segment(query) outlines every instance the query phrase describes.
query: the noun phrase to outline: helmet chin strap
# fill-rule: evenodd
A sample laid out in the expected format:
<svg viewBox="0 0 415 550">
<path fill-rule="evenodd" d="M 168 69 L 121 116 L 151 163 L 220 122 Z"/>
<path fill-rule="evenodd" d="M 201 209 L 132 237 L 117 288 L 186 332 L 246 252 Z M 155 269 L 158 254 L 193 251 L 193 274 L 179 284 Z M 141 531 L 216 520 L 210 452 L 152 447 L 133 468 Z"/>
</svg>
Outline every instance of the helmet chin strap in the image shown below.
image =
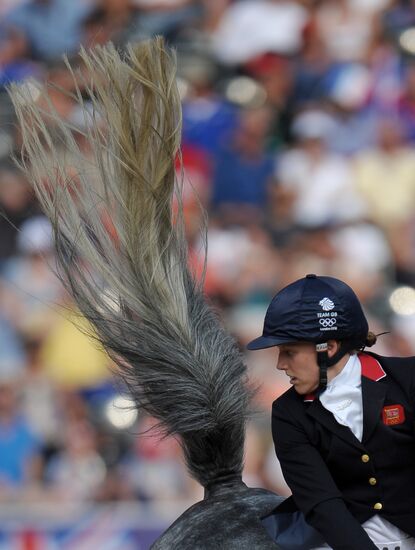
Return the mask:
<svg viewBox="0 0 415 550">
<path fill-rule="evenodd" d="M 328 343 L 326 342 L 316 344 L 317 359 L 317 363 L 319 367 L 319 385 L 317 390 L 317 394 L 320 394 L 325 391 L 328 382 L 327 369 L 335 364 L 350 351 L 359 347 L 362 345 L 351 340 L 349 341 L 342 341 L 338 350 L 330 359 L 328 355 Z"/>
<path fill-rule="evenodd" d="M 325 343 L 320 343 L 316 344 L 317 359 L 317 363 L 319 367 L 319 385 L 317 391 L 318 395 L 324 392 L 327 386 L 328 379 L 327 378 L 327 370 L 329 366 L 328 347 L 328 342 L 323 342 Z"/>
</svg>

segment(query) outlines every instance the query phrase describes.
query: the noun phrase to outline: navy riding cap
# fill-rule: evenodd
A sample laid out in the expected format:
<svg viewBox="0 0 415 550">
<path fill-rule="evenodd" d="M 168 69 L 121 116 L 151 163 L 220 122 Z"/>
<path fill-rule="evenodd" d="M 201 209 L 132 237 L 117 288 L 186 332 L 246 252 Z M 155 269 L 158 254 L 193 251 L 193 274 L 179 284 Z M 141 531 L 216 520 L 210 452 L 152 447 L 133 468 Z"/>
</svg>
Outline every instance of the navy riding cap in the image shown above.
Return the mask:
<svg viewBox="0 0 415 550">
<path fill-rule="evenodd" d="M 247 348 L 251 350 L 262 349 L 278 345 L 303 341 L 317 343 L 327 342 L 330 338 L 340 341 L 351 341 L 356 344 L 356 348 L 364 345 L 368 332 L 368 324 L 360 303 L 355 293 L 347 284 L 336 278 L 310 274 L 305 277 L 294 282 L 279 291 L 272 300 L 267 310 L 264 322 L 263 334 L 249 343 Z"/>
</svg>

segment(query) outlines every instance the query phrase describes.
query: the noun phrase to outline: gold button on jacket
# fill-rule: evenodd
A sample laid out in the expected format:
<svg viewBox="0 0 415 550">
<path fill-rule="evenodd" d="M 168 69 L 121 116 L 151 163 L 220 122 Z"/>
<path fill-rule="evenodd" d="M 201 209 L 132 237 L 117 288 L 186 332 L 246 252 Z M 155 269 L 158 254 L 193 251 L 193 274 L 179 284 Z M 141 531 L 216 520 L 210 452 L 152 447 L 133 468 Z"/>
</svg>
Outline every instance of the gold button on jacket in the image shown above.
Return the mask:
<svg viewBox="0 0 415 550">
<path fill-rule="evenodd" d="M 376 510 L 381 510 L 383 507 L 384 506 L 380 503 L 375 503 L 373 507 Z"/>
<path fill-rule="evenodd" d="M 373 486 L 376 485 L 377 481 L 377 479 L 373 477 L 369 478 L 369 484 Z"/>
<path fill-rule="evenodd" d="M 365 454 L 364 453 L 361 457 L 362 462 L 367 463 L 370 459 L 369 455 Z"/>
</svg>

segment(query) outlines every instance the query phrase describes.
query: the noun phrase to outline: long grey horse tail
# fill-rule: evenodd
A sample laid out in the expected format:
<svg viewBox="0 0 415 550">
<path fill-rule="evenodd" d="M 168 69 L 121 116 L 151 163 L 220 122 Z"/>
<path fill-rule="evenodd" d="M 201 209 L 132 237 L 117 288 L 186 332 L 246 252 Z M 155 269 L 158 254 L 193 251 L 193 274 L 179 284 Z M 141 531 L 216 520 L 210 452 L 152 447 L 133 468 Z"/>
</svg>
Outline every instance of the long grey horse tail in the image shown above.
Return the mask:
<svg viewBox="0 0 415 550">
<path fill-rule="evenodd" d="M 58 115 L 45 89 L 33 94 L 33 87 L 12 86 L 10 91 L 21 129 L 23 145 L 21 162 L 53 226 L 60 276 L 82 312 L 94 327 L 95 335 L 115 361 L 118 373 L 127 385 L 136 404 L 158 420 L 165 433 L 179 436 L 190 473 L 204 486 L 223 476 L 242 473 L 245 424 L 249 409 L 250 391 L 246 384 L 246 370 L 235 342 L 224 330 L 216 315 L 205 301 L 201 286 L 189 270 L 183 220 L 181 183 L 176 178 L 175 163 L 180 150 L 181 124 L 181 104 L 176 82 L 175 56 L 160 38 L 129 47 L 121 54 L 111 45 L 81 52 L 82 70 L 78 72 L 70 68 L 74 83 L 73 95 L 83 115 L 85 130 L 80 131 Z"/>
</svg>

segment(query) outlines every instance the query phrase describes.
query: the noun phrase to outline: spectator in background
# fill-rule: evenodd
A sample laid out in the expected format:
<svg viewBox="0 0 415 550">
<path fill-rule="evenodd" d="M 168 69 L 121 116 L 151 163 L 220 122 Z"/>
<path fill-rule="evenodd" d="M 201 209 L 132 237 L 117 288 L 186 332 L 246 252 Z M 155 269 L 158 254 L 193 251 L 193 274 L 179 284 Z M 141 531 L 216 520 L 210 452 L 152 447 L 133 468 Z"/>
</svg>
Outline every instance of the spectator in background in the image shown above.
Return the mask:
<svg viewBox="0 0 415 550">
<path fill-rule="evenodd" d="M 54 258 L 52 247 L 52 230 L 49 222 L 44 216 L 37 216 L 28 219 L 21 226 L 17 242 L 18 255 L 7 261 L 3 271 L 3 291 L 0 300 L 0 305 L 8 319 L 21 335 L 29 333 L 33 335 L 36 331 L 38 335 L 46 333 L 56 320 L 56 314 L 53 310 L 53 306 L 59 301 L 62 294 L 62 287 L 52 270 Z"/>
<path fill-rule="evenodd" d="M 70 55 L 77 52 L 79 45 L 83 42 L 82 29 L 82 24 L 91 9 L 92 0 L 43 0 L 29 0 L 13 8 L 8 14 L 5 22 L 6 28 L 13 37 L 14 42 L 19 43 L 16 47 L 15 60 L 22 56 L 47 61 L 60 59 L 63 54 Z"/>
<path fill-rule="evenodd" d="M 37 75 L 41 72 L 41 68 L 34 63 L 30 58 L 25 38 L 14 26 L 7 23 L 7 15 L 0 15 L 0 91 L 2 91 L 3 86 L 12 81 L 18 81 L 28 77 Z M 7 103 L 2 97 L 1 103 Z M 21 3 L 15 5 L 19 7 Z"/>
<path fill-rule="evenodd" d="M 294 77 L 295 81 L 294 92 L 294 102 L 301 106 L 310 102 L 318 101 L 324 98 L 327 90 L 327 85 L 326 81 L 333 62 L 324 45 L 316 20 L 315 7 L 310 14 L 310 17 L 303 30 L 302 40 L 302 47 L 300 55 L 296 58 L 295 63 Z"/>
<path fill-rule="evenodd" d="M 11 380 L 23 377 L 27 362 L 27 356 L 21 340 L 16 332 L 4 316 L 0 313 L 0 379 Z"/>
<path fill-rule="evenodd" d="M 89 501 L 94 500 L 104 482 L 106 474 L 106 469 L 104 461 L 98 452 L 95 429 L 86 422 L 68 421 L 64 427 L 64 435 L 62 439 L 62 448 L 54 455 L 49 464 L 46 472 L 46 476 L 49 486 L 50 496 L 60 501 Z"/>
<path fill-rule="evenodd" d="M 19 495 L 19 491 L 23 491 L 39 480 L 41 461 L 40 457 L 41 443 L 32 432 L 27 422 L 20 412 L 17 393 L 19 382 L 15 375 L 10 373 L 5 377 L 1 374 L 0 385 L 0 500 L 8 500 Z"/>
<path fill-rule="evenodd" d="M 394 112 L 398 107 L 398 103 L 402 94 L 404 85 L 404 66 L 402 57 L 399 51 L 391 41 L 387 37 L 378 23 L 378 30 L 365 66 L 369 72 L 369 76 L 371 83 L 371 88 L 369 100 L 369 105 L 381 113 L 392 109 Z"/>
<path fill-rule="evenodd" d="M 265 106 L 260 108 L 244 110 L 241 114 L 239 125 L 229 146 L 223 149 L 218 156 L 214 170 L 212 197 L 212 203 L 211 207 L 214 214 L 219 214 L 230 222 L 248 223 L 262 219 L 262 210 L 265 205 L 268 188 L 271 183 L 274 169 L 274 161 L 271 155 L 266 152 L 266 145 L 270 127 L 270 109 Z"/>
<path fill-rule="evenodd" d="M 282 54 L 291 55 L 296 53 L 300 50 L 302 42 L 302 31 L 307 22 L 308 14 L 306 9 L 297 2 L 290 0 L 248 0 L 241 2 L 232 2 L 224 14 L 213 36 L 213 45 L 215 53 L 219 60 L 227 64 L 242 64 L 259 55 L 270 51 Z"/>
<path fill-rule="evenodd" d="M 270 135 L 271 133 L 270 145 L 273 150 L 280 148 L 286 142 L 289 135 L 289 128 L 291 123 L 293 106 L 292 97 L 294 73 L 294 69 L 292 61 L 286 57 L 281 56 L 272 52 L 268 52 L 250 60 L 243 68 L 252 77 L 261 85 L 266 95 L 266 101 L 270 108 Z"/>
<path fill-rule="evenodd" d="M 87 335 L 91 330 L 90 324 L 76 311 L 72 310 L 73 304 L 70 302 L 65 302 L 66 311 L 56 318 L 53 326 L 48 332 L 42 342 L 42 348 L 39 353 L 46 372 L 50 379 L 62 388 L 76 390 L 77 391 L 103 387 L 107 384 L 110 374 L 110 368 L 111 362 L 107 354 Z"/>
<path fill-rule="evenodd" d="M 134 25 L 130 25 L 128 32 L 128 41 L 135 41 L 149 38 L 157 34 L 162 34 L 172 41 L 176 40 L 183 34 L 185 35 L 188 28 L 199 23 L 202 13 L 200 2 L 199 0 L 134 0 L 134 5 L 139 11 L 139 16 Z M 106 2 L 110 1 L 117 7 L 117 0 L 105 0 Z"/>
<path fill-rule="evenodd" d="M 342 157 L 329 151 L 326 143 L 335 127 L 335 122 L 330 115 L 320 110 L 309 110 L 298 115 L 294 121 L 292 130 L 297 142 L 296 146 L 281 155 L 278 165 L 277 176 L 281 194 L 288 196 L 291 201 L 291 213 L 293 224 L 299 226 L 316 227 L 324 224 L 345 222 L 360 219 L 364 213 L 364 206 L 354 188 L 353 173 L 347 161 Z"/>
<path fill-rule="evenodd" d="M 179 74 L 187 82 L 188 89 L 183 102 L 183 147 L 196 147 L 208 154 L 211 164 L 219 150 L 228 142 L 237 124 L 237 109 L 214 90 L 215 81 L 219 76 L 218 67 L 213 59 L 207 55 L 191 51 L 182 53 L 178 68 Z"/>
<path fill-rule="evenodd" d="M 139 39 L 139 35 L 142 22 L 141 17 L 141 13 L 135 0 L 95 0 L 95 6 L 84 22 L 84 34 L 86 44 L 90 47 L 97 44 L 103 44 L 110 40 L 117 45 L 122 45 L 128 42 L 134 42 Z"/>
<path fill-rule="evenodd" d="M 415 204 L 415 154 L 406 139 L 402 125 L 397 117 L 385 117 L 378 123 L 377 134 L 377 145 L 371 150 L 363 151 L 355 157 L 355 173 L 357 190 L 368 205 L 368 215 L 371 220 L 389 232 L 396 230 L 413 215 Z"/>
<path fill-rule="evenodd" d="M 377 307 L 376 314 L 384 321 L 385 316 L 380 304 L 379 295 L 385 292 L 385 288 L 390 284 L 390 280 L 393 275 L 393 260 L 392 251 L 383 231 L 376 225 L 364 221 L 341 226 L 331 230 L 329 238 L 331 245 L 336 253 L 333 262 L 333 266 L 337 273 L 341 272 L 349 284 L 353 284 L 361 299 L 370 310 L 375 300 Z"/>
<path fill-rule="evenodd" d="M 392 251 L 395 273 L 395 280 L 401 284 L 415 285 L 414 238 L 415 176 L 415 152 L 405 137 L 403 124 L 398 117 L 386 117 L 379 122 L 377 146 L 370 150 L 362 152 L 355 157 L 355 165 L 357 189 L 368 205 L 368 217 L 376 224 L 383 229 Z"/>
<path fill-rule="evenodd" d="M 155 420 L 144 416 L 138 426 L 140 432 L 131 451 L 124 459 L 120 465 L 120 475 L 125 485 L 129 487 L 132 494 L 141 501 L 148 502 L 172 500 L 179 498 L 188 498 L 196 494 L 201 498 L 202 488 L 198 486 L 187 476 L 184 464 L 181 459 L 182 455 L 178 441 L 174 437 L 162 438 L 155 428 Z"/>
<path fill-rule="evenodd" d="M 45 460 L 52 454 L 61 438 L 61 428 L 63 409 L 58 387 L 48 373 L 41 356 L 42 338 L 36 335 L 27 335 L 24 341 L 25 351 L 27 359 L 25 370 L 21 379 L 21 409 L 24 413 L 31 430 L 42 443 L 42 450 Z"/>
<path fill-rule="evenodd" d="M 6 25 L 3 20 L 0 25 L 0 66 L 1 84 L 5 83 L 9 74 L 25 72 L 24 64 L 22 63 L 22 59 L 26 54 L 27 50 L 25 41 L 22 35 L 15 29 L 11 26 Z"/>
<path fill-rule="evenodd" d="M 84 38 L 84 45 L 86 49 L 89 49 L 99 45 L 103 45 L 111 40 L 115 43 L 118 43 L 118 34 L 120 30 L 117 18 L 113 23 L 104 8 L 100 6 L 96 6 L 88 15 L 83 22 L 82 31 Z"/>
<path fill-rule="evenodd" d="M 202 0 L 203 12 L 203 19 L 201 25 L 202 30 L 208 34 L 212 34 L 217 29 L 220 24 L 226 10 L 233 1 L 234 0 Z"/>
<path fill-rule="evenodd" d="M 56 111 L 57 115 L 65 119 L 72 121 L 71 117 L 75 117 L 77 112 L 76 107 L 76 102 L 73 96 L 75 92 L 75 86 L 74 77 L 68 69 L 64 61 L 60 59 L 50 63 L 46 74 L 46 78 L 49 84 L 47 91 L 48 95 L 48 100 L 45 94 L 46 91 L 40 83 L 35 92 L 39 95 L 38 100 L 44 111 L 48 126 L 52 127 L 54 123 L 48 115 L 49 111 Z M 78 83 L 82 90 L 82 82 L 78 82 Z M 73 120 L 74 124 L 78 121 Z"/>
<path fill-rule="evenodd" d="M 374 29 L 372 18 L 367 12 L 359 8 L 358 3 L 347 0 L 336 0 L 335 2 L 326 0 L 322 2 L 320 7 L 317 12 L 316 22 L 318 26 L 319 32 L 325 48 L 331 59 L 341 62 L 348 61 L 364 61 L 372 41 Z"/>
<path fill-rule="evenodd" d="M 208 275 L 214 273 L 208 279 L 209 285 L 206 289 L 210 296 L 215 298 L 218 303 L 227 307 L 239 304 L 254 304 L 268 299 L 279 273 L 280 263 L 279 253 L 272 246 L 268 235 L 252 220 L 246 219 L 246 227 L 224 225 L 210 228 L 208 233 L 209 251 L 207 266 Z"/>
<path fill-rule="evenodd" d="M 326 95 L 331 104 L 334 121 L 334 126 L 327 139 L 327 145 L 331 151 L 349 157 L 373 145 L 376 139 L 376 128 L 378 117 L 378 111 L 375 105 L 371 105 L 369 101 L 372 83 L 372 75 L 370 71 L 363 63 L 347 63 L 333 67 L 327 77 L 326 83 L 327 87 Z"/>
<path fill-rule="evenodd" d="M 29 184 L 25 179 L 22 173 L 17 170 L 12 164 L 4 163 L 0 168 L 0 233 L 2 237 L 0 240 L 0 272 L 4 268 L 6 260 L 18 253 L 17 248 L 18 232 L 23 223 L 30 217 L 38 212 L 38 207 Z"/>
</svg>

